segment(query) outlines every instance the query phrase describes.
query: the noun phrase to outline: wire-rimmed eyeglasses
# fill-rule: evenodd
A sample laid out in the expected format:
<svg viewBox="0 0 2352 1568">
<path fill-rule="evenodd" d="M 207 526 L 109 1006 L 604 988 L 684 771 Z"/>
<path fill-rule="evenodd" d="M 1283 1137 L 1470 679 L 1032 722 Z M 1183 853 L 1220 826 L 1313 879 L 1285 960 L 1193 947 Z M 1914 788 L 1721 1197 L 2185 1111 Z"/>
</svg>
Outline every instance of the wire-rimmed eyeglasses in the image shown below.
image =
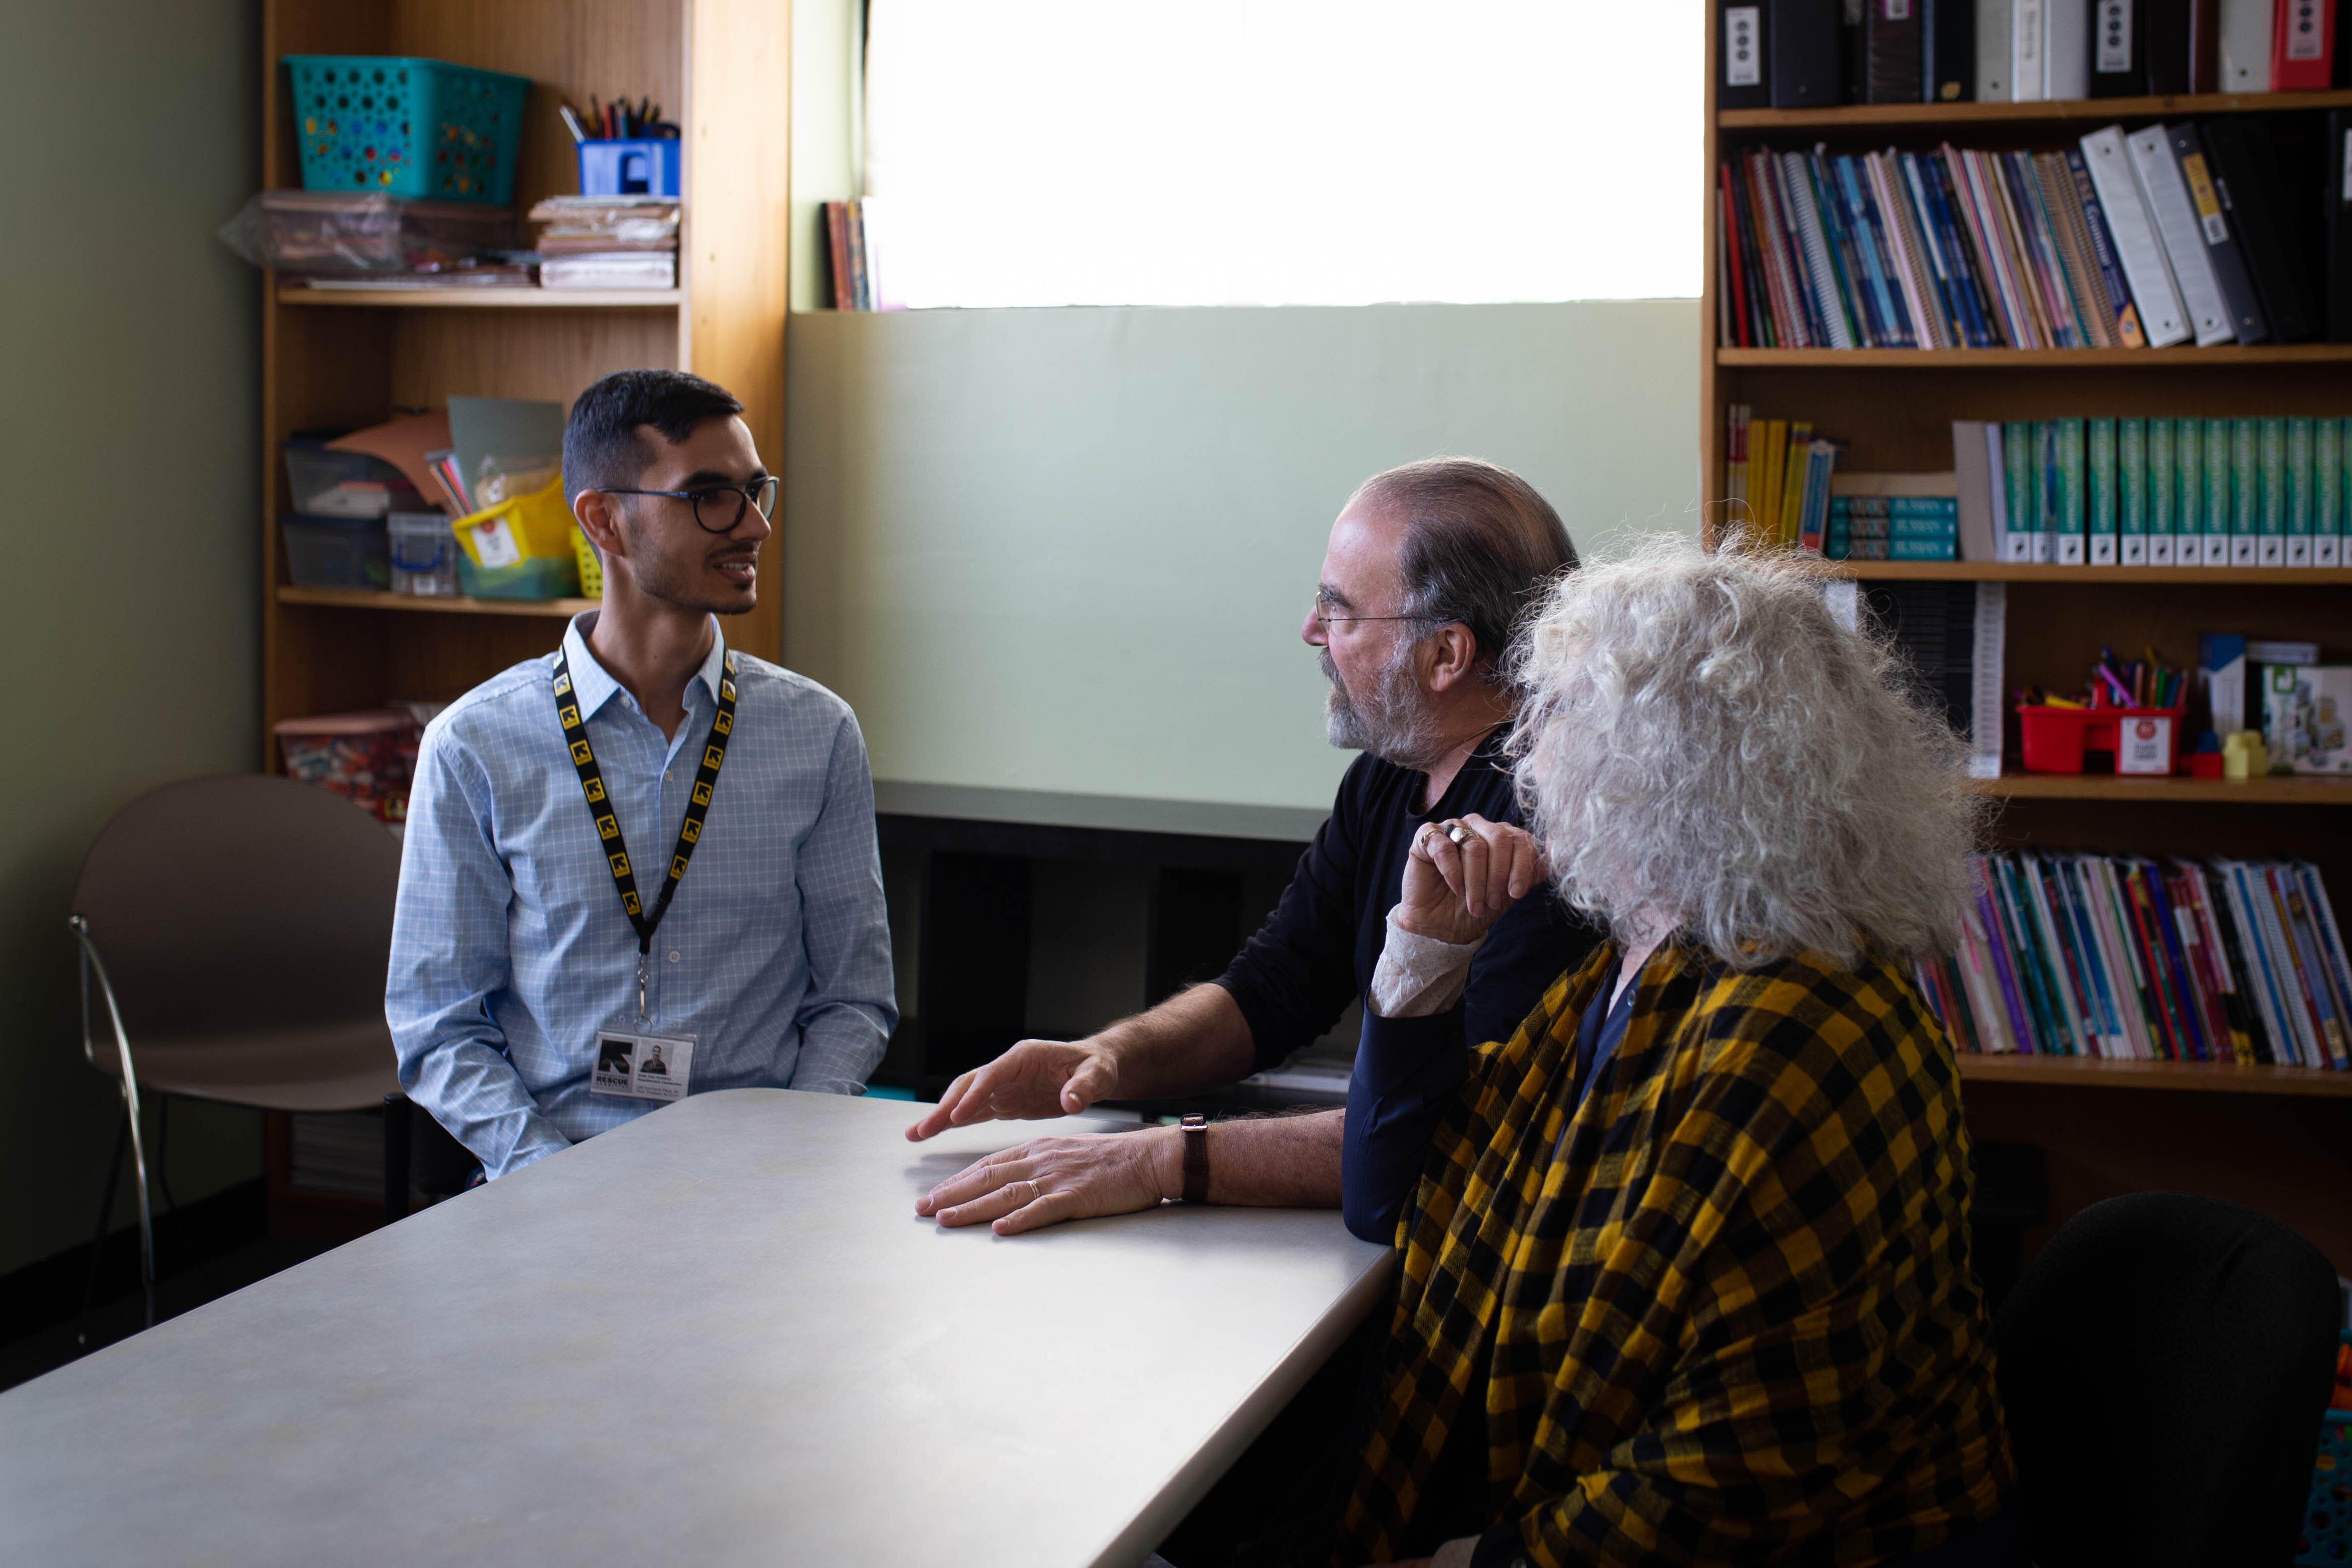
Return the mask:
<svg viewBox="0 0 2352 1568">
<path fill-rule="evenodd" d="M 698 525 L 711 534 L 725 534 L 741 523 L 746 505 L 755 507 L 763 519 L 772 518 L 779 489 L 778 477 L 769 475 L 737 485 L 708 486 L 688 490 L 665 490 L 600 486 L 605 494 L 662 497 L 689 501 Z"/>
<path fill-rule="evenodd" d="M 1318 625 L 1324 627 L 1344 623 L 1387 622 L 1426 622 L 1435 618 L 1426 615 L 1364 615 L 1330 612 L 1339 606 L 1327 595 L 1319 591 L 1316 596 L 1313 615 Z"/>
</svg>

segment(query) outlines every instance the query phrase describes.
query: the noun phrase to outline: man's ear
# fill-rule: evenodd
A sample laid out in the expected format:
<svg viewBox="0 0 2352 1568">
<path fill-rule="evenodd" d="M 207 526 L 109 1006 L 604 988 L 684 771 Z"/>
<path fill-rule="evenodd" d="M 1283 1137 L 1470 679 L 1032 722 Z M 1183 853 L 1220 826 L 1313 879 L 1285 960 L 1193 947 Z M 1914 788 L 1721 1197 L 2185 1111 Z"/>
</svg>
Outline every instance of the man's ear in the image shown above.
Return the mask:
<svg viewBox="0 0 2352 1568">
<path fill-rule="evenodd" d="M 602 490 L 583 489 L 572 497 L 572 512 L 583 531 L 601 554 L 626 559 L 629 551 L 620 524 L 620 500 Z"/>
<path fill-rule="evenodd" d="M 1448 622 L 1431 634 L 1427 643 L 1428 664 L 1423 677 L 1432 692 L 1445 692 L 1475 674 L 1479 653 L 1475 635 L 1462 622 Z"/>
</svg>

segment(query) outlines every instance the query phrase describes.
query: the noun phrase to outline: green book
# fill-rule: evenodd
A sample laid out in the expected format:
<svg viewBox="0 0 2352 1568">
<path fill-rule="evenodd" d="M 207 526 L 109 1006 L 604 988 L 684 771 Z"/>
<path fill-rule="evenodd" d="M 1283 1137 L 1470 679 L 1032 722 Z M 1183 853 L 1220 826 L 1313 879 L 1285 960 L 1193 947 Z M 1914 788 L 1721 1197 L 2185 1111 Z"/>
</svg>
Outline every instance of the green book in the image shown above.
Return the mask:
<svg viewBox="0 0 2352 1568">
<path fill-rule="evenodd" d="M 2346 529 L 2347 491 L 2344 455 L 2348 422 L 2331 418 L 2316 420 L 2314 434 L 2314 466 L 2315 477 L 2313 518 L 2313 565 L 2320 567 L 2338 567 L 2341 563 L 2340 537 Z"/>
<path fill-rule="evenodd" d="M 2053 461 L 2054 467 L 2053 492 L 2053 522 L 2056 537 L 2056 563 L 2075 566 L 2086 564 L 2087 519 L 2086 447 L 2085 421 L 2080 418 L 2053 421 Z"/>
<path fill-rule="evenodd" d="M 2228 565 L 2231 512 L 2231 421 L 2219 418 L 2203 420 L 2203 483 L 2200 507 L 2201 564 L 2210 566 Z"/>
<path fill-rule="evenodd" d="M 2173 565 L 2173 537 L 2179 514 L 2174 438 L 2175 422 L 2168 418 L 2153 418 L 2146 423 L 2147 474 L 2147 564 L 2160 566 Z"/>
<path fill-rule="evenodd" d="M 2112 418 L 2094 418 L 2085 422 L 2085 461 L 2087 483 L 2086 563 L 2095 566 L 2118 565 L 2118 462 L 2116 421 Z"/>
<path fill-rule="evenodd" d="M 2229 428 L 2229 553 L 2226 565 L 2250 567 L 2256 563 L 2256 543 L 2259 531 L 2260 478 L 2260 421 L 2252 417 L 2242 417 L 2223 422 Z"/>
<path fill-rule="evenodd" d="M 2284 506 L 2284 563 L 2291 567 L 2308 567 L 2311 563 L 2311 544 L 2315 482 L 2314 439 L 2315 421 L 2308 417 L 2295 417 L 2285 420 L 2284 441 L 2285 494 Z"/>
<path fill-rule="evenodd" d="M 2015 564 L 2035 560 L 2037 530 L 2031 479 L 2034 465 L 2035 429 L 2032 422 L 2015 421 L 2003 423 L 2003 476 L 2007 529 L 2004 559 Z"/>
<path fill-rule="evenodd" d="M 2116 465 L 2118 547 L 2117 563 L 2127 566 L 2147 565 L 2147 537 L 2148 528 L 2147 420 L 2122 419 L 2116 421 Z"/>
<path fill-rule="evenodd" d="M 2258 468 L 2255 498 L 2256 565 L 2273 568 L 2284 565 L 2284 523 L 2286 506 L 2286 420 L 2282 416 L 2267 416 L 2257 421 Z"/>
<path fill-rule="evenodd" d="M 2050 564 L 2058 559 L 2057 471 L 2056 447 L 2059 421 L 2036 422 L 2036 444 L 2033 482 L 2036 534 L 2035 555 L 2036 563 Z"/>
</svg>

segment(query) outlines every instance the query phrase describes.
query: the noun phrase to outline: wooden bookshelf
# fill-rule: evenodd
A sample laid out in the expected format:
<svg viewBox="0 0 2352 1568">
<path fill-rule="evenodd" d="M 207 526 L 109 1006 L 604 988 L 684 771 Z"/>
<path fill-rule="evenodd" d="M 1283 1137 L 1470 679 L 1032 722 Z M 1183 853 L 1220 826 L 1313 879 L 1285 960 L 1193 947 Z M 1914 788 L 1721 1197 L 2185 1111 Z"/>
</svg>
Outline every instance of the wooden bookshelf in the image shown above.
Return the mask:
<svg viewBox="0 0 2352 1568">
<path fill-rule="evenodd" d="M 377 591 L 322 589 L 288 585 L 277 589 L 277 599 L 280 604 L 322 606 L 350 609 L 431 613 L 568 618 L 597 606 L 598 601 L 576 597 L 539 601 L 483 599 L 465 596 L 424 596 Z"/>
<path fill-rule="evenodd" d="M 1952 467 L 1951 422 L 2087 416 L 2352 415 L 2352 345 L 2319 343 L 2143 350 L 1762 350 L 1717 344 L 1717 167 L 1731 152 L 1760 144 L 1787 149 L 1825 140 L 1836 148 L 2062 147 L 2105 123 L 2352 106 L 2352 92 L 2180 97 L 2029 104 L 1852 105 L 1805 110 L 1717 110 L 1716 7 L 1706 8 L 1707 87 L 1700 198 L 1704 220 L 1700 440 L 1706 496 L 1726 496 L 1725 427 L 1729 404 L 1748 403 L 1759 418 L 1801 418 L 1848 444 L 1840 466 L 1860 471 L 1942 471 Z M 2297 1227 L 2352 1275 L 2352 1075 L 2305 1069 L 1961 1055 L 1959 1061 L 1974 1136 L 2036 1144 L 2049 1154 L 2053 1222 L 2101 1197 L 2129 1190 L 2197 1190 L 2263 1209 Z M 2005 685 L 2077 686 L 2102 644 L 2135 651 L 2152 643 L 2175 664 L 2192 664 L 2200 630 L 2318 642 L 2327 658 L 2352 659 L 2352 570 L 2116 568 L 1854 562 L 1839 570 L 1860 581 L 1998 581 L 2007 584 Z M 1975 786 L 2000 802 L 1992 831 L 2000 847 L 2306 859 L 2319 865 L 2340 916 L 2352 912 L 2352 779 L 2272 778 L 2247 782 L 2012 773 Z"/>
<path fill-rule="evenodd" d="M 583 310 L 587 309 L 674 310 L 686 299 L 682 289 L 547 289 L 536 287 L 421 288 L 394 287 L 325 288 L 288 282 L 278 287 L 276 297 L 280 305 L 381 308 Z"/>
</svg>

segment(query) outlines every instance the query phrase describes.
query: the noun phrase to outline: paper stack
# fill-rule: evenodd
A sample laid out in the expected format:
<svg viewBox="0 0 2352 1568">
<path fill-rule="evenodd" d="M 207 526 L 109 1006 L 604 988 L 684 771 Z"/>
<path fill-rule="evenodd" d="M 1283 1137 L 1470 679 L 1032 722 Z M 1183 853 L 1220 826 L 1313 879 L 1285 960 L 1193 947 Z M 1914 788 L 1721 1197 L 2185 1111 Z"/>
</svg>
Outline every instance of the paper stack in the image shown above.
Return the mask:
<svg viewBox="0 0 2352 1568">
<path fill-rule="evenodd" d="M 635 195 L 573 196 L 546 198 L 530 210 L 530 220 L 543 225 L 536 247 L 541 258 L 541 284 L 547 288 L 667 289 L 675 287 L 679 205 L 674 197 Z"/>
</svg>

